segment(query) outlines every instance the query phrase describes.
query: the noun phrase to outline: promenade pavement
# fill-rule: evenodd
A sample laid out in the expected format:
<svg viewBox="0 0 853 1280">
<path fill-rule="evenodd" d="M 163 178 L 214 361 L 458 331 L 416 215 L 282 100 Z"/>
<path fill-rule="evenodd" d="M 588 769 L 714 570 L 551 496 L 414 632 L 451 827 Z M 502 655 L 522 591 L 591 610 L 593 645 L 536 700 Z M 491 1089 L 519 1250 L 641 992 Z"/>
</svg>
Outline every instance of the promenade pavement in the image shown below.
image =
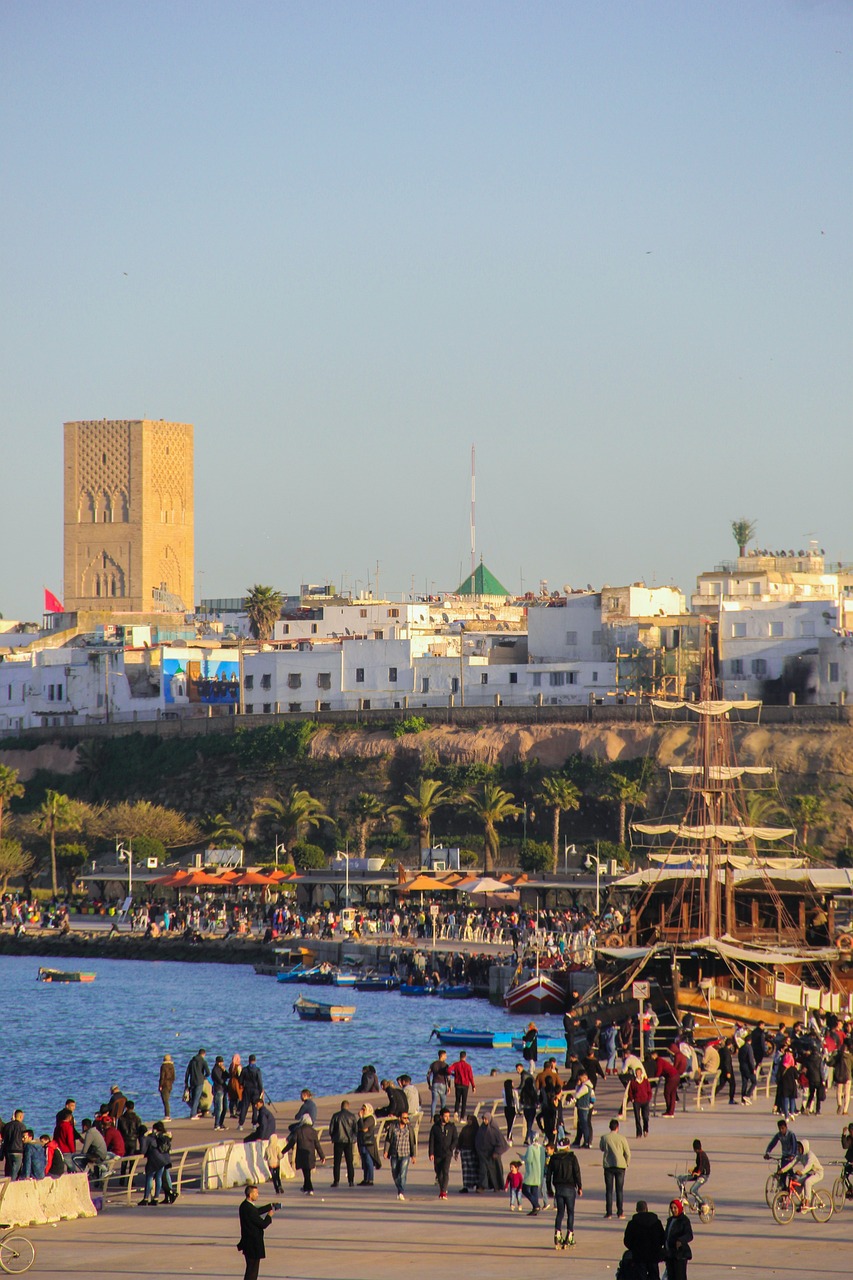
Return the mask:
<svg viewBox="0 0 853 1280">
<path fill-rule="evenodd" d="M 593 1150 L 580 1152 L 585 1194 L 576 1207 L 576 1248 L 557 1254 L 553 1248 L 553 1213 L 549 1210 L 534 1218 L 510 1212 L 505 1193 L 459 1196 L 459 1166 L 454 1164 L 449 1201 L 439 1201 L 426 1154 L 426 1117 L 421 1132 L 420 1156 L 410 1172 L 407 1202 L 397 1202 L 386 1161 L 373 1188 L 329 1189 L 331 1162 L 315 1171 L 315 1197 L 300 1193 L 301 1177 L 284 1184 L 283 1206 L 266 1235 L 268 1255 L 260 1275 L 270 1280 L 435 1280 L 437 1272 L 470 1280 L 494 1280 L 517 1275 L 527 1280 L 546 1280 L 562 1274 L 575 1280 L 599 1280 L 614 1275 L 621 1254 L 624 1222 L 604 1219 L 604 1189 L 597 1141 L 621 1102 L 621 1090 L 611 1081 L 600 1089 Z M 674 1185 L 667 1173 L 686 1170 L 693 1138 L 701 1137 L 713 1163 L 708 1192 L 718 1204 L 715 1221 L 706 1227 L 695 1221 L 690 1280 L 766 1280 L 820 1280 L 842 1269 L 853 1227 L 853 1207 L 823 1225 L 799 1214 L 787 1228 L 775 1224 L 763 1198 L 764 1181 L 771 1166 L 762 1160 L 763 1149 L 776 1127 L 770 1102 L 762 1097 L 750 1108 L 722 1103 L 714 1110 L 679 1112 L 674 1119 L 653 1118 L 648 1140 L 634 1140 L 632 1118 L 621 1125 L 633 1151 L 626 1182 L 626 1221 L 640 1197 L 664 1218 Z M 32 1276 L 99 1276 L 107 1280 L 145 1280 L 195 1275 L 220 1280 L 243 1275 L 242 1256 L 236 1251 L 239 1189 L 220 1193 L 183 1195 L 172 1208 L 108 1208 L 96 1219 L 30 1230 L 39 1252 Z M 837 1170 L 828 1162 L 839 1159 L 842 1122 L 832 1105 L 823 1116 L 798 1118 L 795 1130 L 810 1140 L 826 1168 L 825 1187 L 830 1188 Z M 174 1121 L 175 1145 L 212 1140 L 209 1121 Z M 502 1079 L 480 1077 L 476 1099 L 497 1097 Z M 281 1132 L 297 1104 L 277 1103 Z M 327 1118 L 338 1100 L 321 1099 L 320 1122 Z M 271 1188 L 263 1188 L 260 1200 L 273 1199 Z"/>
</svg>

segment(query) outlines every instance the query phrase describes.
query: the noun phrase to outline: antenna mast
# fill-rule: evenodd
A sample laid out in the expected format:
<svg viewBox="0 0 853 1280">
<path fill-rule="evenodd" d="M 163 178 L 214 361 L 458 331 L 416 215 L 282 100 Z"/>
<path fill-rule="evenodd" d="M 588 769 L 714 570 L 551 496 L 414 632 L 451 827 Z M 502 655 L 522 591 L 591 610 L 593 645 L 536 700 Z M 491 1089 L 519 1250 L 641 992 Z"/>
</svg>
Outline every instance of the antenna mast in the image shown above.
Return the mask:
<svg viewBox="0 0 853 1280">
<path fill-rule="evenodd" d="M 471 495 L 470 528 L 471 571 L 472 579 L 476 569 L 476 524 L 475 505 L 476 501 L 475 484 L 475 447 L 472 443 L 471 452 Z"/>
</svg>

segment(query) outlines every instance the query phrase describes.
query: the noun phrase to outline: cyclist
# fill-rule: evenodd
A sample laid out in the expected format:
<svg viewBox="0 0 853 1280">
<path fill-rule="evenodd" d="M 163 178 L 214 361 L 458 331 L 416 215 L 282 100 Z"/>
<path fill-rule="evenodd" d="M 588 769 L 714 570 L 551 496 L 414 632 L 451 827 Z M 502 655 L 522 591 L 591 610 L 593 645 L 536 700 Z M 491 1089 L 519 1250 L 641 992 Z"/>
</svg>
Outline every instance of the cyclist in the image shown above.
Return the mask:
<svg viewBox="0 0 853 1280">
<path fill-rule="evenodd" d="M 782 1165 L 794 1160 L 797 1154 L 797 1141 L 796 1136 L 784 1118 L 777 1123 L 777 1132 L 770 1141 L 764 1153 L 764 1160 L 771 1160 L 771 1153 L 778 1143 L 780 1146 L 780 1158 Z M 786 1175 L 780 1177 L 780 1184 L 782 1188 L 787 1188 L 788 1179 Z"/>
<path fill-rule="evenodd" d="M 705 1203 L 699 1192 L 709 1179 L 711 1170 L 710 1161 L 699 1139 L 695 1139 L 692 1144 L 694 1155 L 694 1166 L 689 1173 L 679 1180 L 682 1190 L 693 1193 L 700 1208 Z"/>
<path fill-rule="evenodd" d="M 811 1193 L 814 1186 L 824 1179 L 824 1170 L 817 1158 L 811 1151 L 809 1142 L 805 1139 L 797 1141 L 797 1153 L 795 1157 L 784 1165 L 780 1172 L 786 1174 L 796 1171 L 802 1177 L 803 1202 L 797 1211 L 811 1209 Z"/>
</svg>

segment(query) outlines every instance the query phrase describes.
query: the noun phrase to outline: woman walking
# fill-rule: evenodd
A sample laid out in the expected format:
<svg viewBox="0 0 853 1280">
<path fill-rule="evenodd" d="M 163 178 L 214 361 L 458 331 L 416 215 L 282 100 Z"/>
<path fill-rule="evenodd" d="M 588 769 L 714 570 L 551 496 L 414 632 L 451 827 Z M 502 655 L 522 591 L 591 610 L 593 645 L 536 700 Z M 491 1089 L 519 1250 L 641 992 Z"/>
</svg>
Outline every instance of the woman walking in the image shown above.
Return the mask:
<svg viewBox="0 0 853 1280">
<path fill-rule="evenodd" d="M 628 1097 L 633 1107 L 637 1138 L 648 1136 L 649 1128 L 649 1113 L 652 1094 L 651 1084 L 642 1066 L 634 1069 L 634 1078 L 630 1081 L 628 1089 Z"/>
<path fill-rule="evenodd" d="M 375 1169 L 381 1165 L 377 1142 L 376 1133 L 377 1128 L 374 1110 L 371 1104 L 365 1102 L 359 1110 L 356 1130 L 358 1148 L 363 1174 L 363 1178 L 359 1185 L 364 1186 L 373 1186 Z"/>
<path fill-rule="evenodd" d="M 165 1053 L 160 1067 L 158 1088 L 164 1110 L 164 1118 L 170 1119 L 170 1100 L 175 1078 L 175 1069 L 172 1057 L 169 1053 Z"/>
<path fill-rule="evenodd" d="M 479 1185 L 479 1160 L 475 1147 L 475 1142 L 479 1127 L 476 1117 L 472 1114 L 467 1117 L 465 1125 L 461 1128 L 458 1139 L 457 1146 L 460 1156 L 462 1180 L 461 1194 L 475 1192 Z"/>
<path fill-rule="evenodd" d="M 669 1214 L 665 1229 L 664 1253 L 667 1280 L 687 1280 L 687 1265 L 693 1254 L 689 1245 L 693 1238 L 692 1227 L 689 1220 L 685 1215 L 682 1201 L 677 1199 L 670 1203 Z"/>
<path fill-rule="evenodd" d="M 232 1058 L 228 1071 L 228 1083 L 227 1087 L 229 1118 L 239 1118 L 239 1108 L 243 1095 L 243 1088 L 241 1079 L 242 1068 L 240 1055 L 235 1053 Z"/>
<path fill-rule="evenodd" d="M 325 1156 L 310 1115 L 304 1115 L 300 1124 L 290 1136 L 284 1150 L 286 1154 L 290 1149 L 295 1148 L 294 1166 L 303 1173 L 303 1194 L 313 1195 L 312 1172 L 319 1158 L 320 1165 L 325 1164 Z"/>
</svg>

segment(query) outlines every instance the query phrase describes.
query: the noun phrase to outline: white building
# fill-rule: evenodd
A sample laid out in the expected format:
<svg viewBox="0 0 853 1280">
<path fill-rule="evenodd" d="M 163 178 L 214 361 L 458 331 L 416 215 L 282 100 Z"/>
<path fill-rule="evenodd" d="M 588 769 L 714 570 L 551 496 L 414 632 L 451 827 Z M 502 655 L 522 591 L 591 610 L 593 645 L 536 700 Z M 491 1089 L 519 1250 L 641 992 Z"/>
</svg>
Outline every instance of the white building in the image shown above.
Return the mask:
<svg viewBox="0 0 853 1280">
<path fill-rule="evenodd" d="M 815 700 L 818 689 L 818 649 L 820 640 L 831 636 L 838 623 L 838 611 L 834 601 L 827 599 L 794 599 L 781 602 L 724 600 L 720 605 L 718 643 L 724 697 L 733 699 L 761 697 L 765 681 L 793 677 L 809 701 Z M 802 673 L 796 678 L 792 669 L 794 662 L 802 667 Z"/>
<path fill-rule="evenodd" d="M 825 705 L 853 702 L 853 629 L 850 625 L 851 620 L 848 616 L 846 627 L 835 631 L 832 635 L 820 639 L 818 643 L 818 659 L 816 665 L 816 687 L 815 702 Z"/>
</svg>

